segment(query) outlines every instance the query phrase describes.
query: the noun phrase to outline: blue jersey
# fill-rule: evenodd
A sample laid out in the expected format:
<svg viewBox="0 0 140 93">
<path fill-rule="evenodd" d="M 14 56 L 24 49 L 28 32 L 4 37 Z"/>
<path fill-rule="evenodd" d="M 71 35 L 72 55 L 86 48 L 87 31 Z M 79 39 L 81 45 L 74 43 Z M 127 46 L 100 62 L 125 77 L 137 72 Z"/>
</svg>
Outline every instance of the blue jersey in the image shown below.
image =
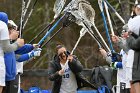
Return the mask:
<svg viewBox="0 0 140 93">
<path fill-rule="evenodd" d="M 30 52 L 32 49 L 33 51 L 33 46 L 30 44 L 25 44 L 25 45 L 14 52 L 11 52 L 5 53 L 4 57 L 5 61 L 6 69 L 6 81 L 14 80 L 16 75 L 16 60 L 18 61 L 19 59 L 20 61 L 21 62 L 29 59 L 28 54 L 24 54 Z M 16 59 L 15 55 L 16 54 L 24 55 L 22 56 L 18 59 Z"/>
<path fill-rule="evenodd" d="M 9 53 L 5 53 L 4 56 L 5 63 L 6 69 L 6 81 L 14 80 L 16 75 L 16 62 L 15 53 L 13 52 L 7 52 Z"/>
</svg>

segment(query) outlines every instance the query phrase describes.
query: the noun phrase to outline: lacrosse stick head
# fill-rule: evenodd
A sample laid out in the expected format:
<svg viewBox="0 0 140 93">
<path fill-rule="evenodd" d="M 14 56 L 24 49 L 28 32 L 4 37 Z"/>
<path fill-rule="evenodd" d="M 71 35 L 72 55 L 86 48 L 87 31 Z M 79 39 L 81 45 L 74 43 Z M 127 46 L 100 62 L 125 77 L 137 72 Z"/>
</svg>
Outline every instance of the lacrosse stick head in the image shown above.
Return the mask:
<svg viewBox="0 0 140 93">
<path fill-rule="evenodd" d="M 72 0 L 64 10 L 64 12 L 69 12 L 76 17 L 77 21 L 75 22 L 79 25 L 82 25 L 82 22 L 83 20 L 88 22 L 92 22 L 93 24 L 95 16 L 95 11 L 94 10 L 88 1 L 84 0 Z"/>
<path fill-rule="evenodd" d="M 76 21 L 75 17 L 70 13 L 68 11 L 62 21 L 63 25 L 63 27 L 66 27 L 70 25 L 70 24 L 75 22 Z"/>
<path fill-rule="evenodd" d="M 54 19 L 58 17 L 60 14 L 65 4 L 66 0 L 56 0 L 54 6 L 53 10 L 55 14 L 54 17 Z"/>
</svg>

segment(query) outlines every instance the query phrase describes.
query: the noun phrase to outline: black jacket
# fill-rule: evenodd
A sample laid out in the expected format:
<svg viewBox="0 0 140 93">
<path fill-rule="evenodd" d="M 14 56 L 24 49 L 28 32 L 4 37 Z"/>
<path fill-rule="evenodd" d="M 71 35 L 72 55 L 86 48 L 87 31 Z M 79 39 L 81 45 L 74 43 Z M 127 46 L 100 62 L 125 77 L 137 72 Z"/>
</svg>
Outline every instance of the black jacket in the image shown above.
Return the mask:
<svg viewBox="0 0 140 93">
<path fill-rule="evenodd" d="M 59 93 L 61 85 L 62 79 L 62 75 L 61 77 L 58 73 L 59 69 L 60 71 L 61 69 L 60 61 L 57 55 L 54 57 L 54 58 L 53 62 L 50 62 L 48 70 L 49 80 L 53 81 L 53 84 L 52 93 Z M 74 56 L 74 60 L 73 58 L 72 62 L 68 62 L 68 64 L 73 73 L 75 74 L 77 82 L 78 88 L 78 89 L 84 87 L 88 87 L 95 88 L 93 85 L 84 78 L 83 77 L 80 72 L 83 70 L 83 66 L 82 65 L 76 56 Z"/>
<path fill-rule="evenodd" d="M 132 70 L 132 81 L 137 82 L 135 81 L 140 81 L 140 73 L 139 75 L 140 71 L 140 37 L 139 37 L 135 39 L 135 38 L 131 36 L 127 39 L 127 43 L 129 48 L 134 50 L 135 51 L 134 54 L 133 69 Z"/>
</svg>

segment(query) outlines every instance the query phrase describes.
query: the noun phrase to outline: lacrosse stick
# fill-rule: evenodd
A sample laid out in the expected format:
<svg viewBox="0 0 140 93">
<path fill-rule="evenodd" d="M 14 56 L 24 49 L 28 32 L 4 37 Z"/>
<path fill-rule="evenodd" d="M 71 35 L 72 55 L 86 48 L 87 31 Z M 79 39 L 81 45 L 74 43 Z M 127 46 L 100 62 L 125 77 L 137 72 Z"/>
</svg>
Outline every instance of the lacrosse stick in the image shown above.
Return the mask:
<svg viewBox="0 0 140 93">
<path fill-rule="evenodd" d="M 22 0 L 22 8 L 20 21 L 19 33 L 19 37 L 22 38 L 22 29 L 24 17 L 24 15 L 23 15 L 25 11 L 25 0 Z M 19 77 L 18 82 L 18 93 L 20 93 L 20 89 L 21 85 L 20 87 L 21 80 L 20 79 L 20 75 L 17 77 Z"/>
<path fill-rule="evenodd" d="M 65 0 L 56 0 L 54 6 L 53 10 L 55 14 L 54 19 L 43 29 L 28 43 L 31 43 L 39 36 L 43 33 L 46 32 L 46 29 L 50 29 L 52 25 L 56 20 L 60 18 L 60 14 L 62 10 L 63 6 L 64 8 Z"/>
<path fill-rule="evenodd" d="M 36 4 L 38 0 L 35 1 L 23 25 L 23 30 L 25 27 L 27 23 L 29 18 L 29 19 L 33 11 Z M 30 0 L 28 1 L 29 2 L 28 7 L 28 8 L 31 1 Z M 27 11 L 27 8 L 26 11 Z M 29 2 L 30 1 L 30 2 Z"/>
<path fill-rule="evenodd" d="M 28 42 L 31 43 L 37 38 L 38 38 L 38 35 L 39 37 L 42 33 L 46 32 L 46 29 L 49 29 L 55 21 L 54 19 L 53 21 L 42 29 L 31 41 Z"/>
<path fill-rule="evenodd" d="M 116 23 L 113 15 L 112 16 L 110 9 L 109 11 L 110 17 L 112 21 L 112 23 L 114 26 L 115 31 L 116 31 L 118 36 L 121 36 L 118 30 L 118 27 Z"/>
<path fill-rule="evenodd" d="M 22 0 L 22 8 L 20 21 L 19 36 L 21 39 L 22 35 L 22 27 L 23 23 L 24 15 L 23 15 L 25 11 L 25 0 Z"/>
<path fill-rule="evenodd" d="M 108 7 L 105 1 L 104 0 L 104 4 L 107 16 L 109 24 L 111 30 L 111 34 L 114 36 L 115 35 L 114 32 L 112 24 L 109 13 L 108 8 Z"/>
<path fill-rule="evenodd" d="M 104 44 L 108 50 L 109 52 L 110 50 L 102 37 L 95 25 L 94 22 L 95 13 L 93 8 L 91 7 L 90 3 L 84 0 L 73 0 L 65 9 L 64 11 L 69 12 L 74 16 L 75 16 L 77 20 L 76 23 L 79 25 L 83 26 L 84 25 L 83 22 L 84 21 L 86 25 L 87 23 L 88 28 L 92 28 L 90 27 L 93 26 L 100 37 Z M 92 32 L 94 31 L 90 30 L 87 32 L 91 31 L 92 35 L 94 33 Z M 95 34 L 94 37 L 96 37 Z M 84 27 L 86 27 L 85 25 Z"/>
<path fill-rule="evenodd" d="M 21 78 L 19 74 L 18 77 L 18 93 L 22 93 L 20 91 L 21 88 L 20 87 L 21 82 Z"/>
<path fill-rule="evenodd" d="M 54 32 L 53 31 L 62 19 L 65 17 L 66 13 L 55 23 L 45 35 L 39 42 L 38 45 L 41 45 L 44 41 L 50 34 L 50 33 Z"/>
<path fill-rule="evenodd" d="M 71 1 L 69 0 L 56 0 L 54 6 L 53 10 L 55 14 L 54 18 L 43 30 L 32 39 L 29 43 L 31 43 L 39 36 L 44 32 L 46 32 L 46 29 L 50 29 L 51 28 L 53 23 L 58 19 L 60 18 L 62 10 L 66 7 L 65 6 Z"/>
<path fill-rule="evenodd" d="M 56 0 L 54 6 L 53 10 L 55 14 L 54 17 L 55 20 L 62 12 L 65 8 L 71 1 L 72 0 Z"/>
<path fill-rule="evenodd" d="M 106 33 L 108 40 L 111 50 L 113 50 L 113 46 L 111 40 L 109 33 L 109 31 L 107 25 L 106 18 L 104 14 L 103 7 L 103 1 L 102 0 L 98 0 L 98 4 L 102 15 L 103 20 Z"/>
<path fill-rule="evenodd" d="M 52 35 L 48 41 L 44 43 L 41 47 L 42 48 L 50 42 L 53 38 L 55 36 L 63 29 L 66 27 L 68 27 L 72 22 L 76 22 L 75 21 L 74 17 L 70 14 L 66 15 L 66 16 L 62 23 L 63 23 L 63 26 L 60 27 L 59 30 L 58 30 Z"/>
<path fill-rule="evenodd" d="M 62 11 L 65 7 L 65 5 L 66 7 L 68 3 L 69 4 L 71 0 L 67 0 L 67 2 L 64 0 L 56 0 L 54 7 L 54 9 L 53 9 L 55 13 L 54 19 L 55 18 L 59 17 Z M 54 26 L 50 28 L 50 29 L 43 38 L 39 41 L 38 45 L 41 45 L 44 41 L 54 29 L 58 24 L 65 16 L 66 15 L 70 15 L 67 13 L 62 12 L 65 14 L 54 24 Z M 58 1 L 59 1 L 59 2 L 58 3 Z M 61 5 L 61 3 L 62 3 L 62 4 Z M 59 4 L 60 4 L 60 5 L 59 6 Z"/>
<path fill-rule="evenodd" d="M 124 25 L 125 23 L 124 19 L 120 16 L 116 10 L 111 6 L 107 0 L 104 0 L 106 3 L 112 10 L 116 15 L 122 22 Z"/>
<path fill-rule="evenodd" d="M 54 6 L 53 10 L 55 14 L 54 16 L 54 20 L 55 19 L 60 15 L 63 8 L 65 4 L 66 0 L 56 0 Z"/>
<path fill-rule="evenodd" d="M 50 42 L 53 38 L 54 37 L 64 28 L 62 27 L 57 31 L 56 30 L 55 34 L 53 34 L 47 42 L 46 42 L 41 46 L 39 47 L 42 48 Z"/>
<path fill-rule="evenodd" d="M 85 34 L 87 32 L 85 28 L 82 28 L 80 31 L 80 35 L 75 45 L 70 54 L 71 55 L 73 55 L 73 53 L 78 45 L 81 39 Z M 67 60 L 63 69 L 65 69 L 66 65 L 67 65 L 69 60 Z"/>
<path fill-rule="evenodd" d="M 82 25 L 83 27 L 83 28 L 80 32 L 80 36 L 73 49 L 70 54 L 72 55 L 77 46 L 80 41 L 82 36 L 86 33 L 86 31 L 94 38 L 97 43 L 97 45 L 98 43 L 100 47 L 101 47 L 100 43 L 96 36 L 93 34 L 90 25 L 91 27 L 91 24 L 88 20 L 87 22 L 88 18 L 85 18 L 83 15 L 87 13 L 84 11 L 80 11 L 80 14 L 78 11 L 79 7 L 83 7 L 78 5 L 80 5 L 80 3 L 83 3 L 81 5 L 88 4 L 89 4 L 89 3 L 83 0 L 79 0 L 79 3 L 78 1 L 77 3 L 78 0 L 76 1 L 73 0 L 68 6 L 70 8 L 67 8 L 63 11 L 66 11 L 70 13 L 74 16 L 75 16 L 75 17 L 77 20 L 76 24 L 77 23 L 78 25 Z M 68 61 L 68 60 L 67 60 L 63 69 L 65 69 L 66 65 L 67 67 Z M 92 19 L 91 18 L 91 17 L 88 19 L 92 20 L 95 16 L 95 12 Z"/>
<path fill-rule="evenodd" d="M 24 10 L 23 16 L 24 18 L 26 14 L 31 2 L 31 0 L 28 0 L 27 4 Z"/>
<path fill-rule="evenodd" d="M 29 6 L 31 2 L 31 0 L 28 0 L 26 7 L 25 6 L 25 1 L 23 0 L 23 2 L 22 0 L 23 5 L 22 9 L 23 7 L 22 12 L 21 18 L 20 29 L 20 37 L 22 37 L 22 33 L 24 24 L 23 25 L 25 17 L 25 16 L 29 7 Z"/>
<path fill-rule="evenodd" d="M 85 28 L 82 28 L 80 31 L 80 35 L 74 47 L 71 52 L 71 56 L 72 55 L 79 43 L 81 39 L 85 34 L 87 32 Z"/>
</svg>

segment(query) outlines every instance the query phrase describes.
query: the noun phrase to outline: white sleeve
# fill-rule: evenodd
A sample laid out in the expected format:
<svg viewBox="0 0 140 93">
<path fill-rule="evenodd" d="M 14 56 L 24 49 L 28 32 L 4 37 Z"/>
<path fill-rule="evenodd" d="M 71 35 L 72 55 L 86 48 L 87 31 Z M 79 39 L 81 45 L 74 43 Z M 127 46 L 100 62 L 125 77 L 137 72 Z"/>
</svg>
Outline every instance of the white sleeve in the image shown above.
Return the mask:
<svg viewBox="0 0 140 93">
<path fill-rule="evenodd" d="M 8 28 L 6 24 L 4 22 L 0 21 L 0 40 L 5 40 L 9 39 L 9 33 Z"/>
</svg>

